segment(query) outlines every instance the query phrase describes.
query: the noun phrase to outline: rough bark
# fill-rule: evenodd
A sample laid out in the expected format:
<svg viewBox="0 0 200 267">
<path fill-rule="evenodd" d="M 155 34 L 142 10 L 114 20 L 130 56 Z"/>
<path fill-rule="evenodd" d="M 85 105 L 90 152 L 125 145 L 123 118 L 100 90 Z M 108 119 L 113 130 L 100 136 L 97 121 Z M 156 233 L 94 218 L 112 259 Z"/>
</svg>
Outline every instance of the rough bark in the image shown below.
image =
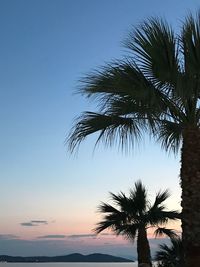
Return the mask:
<svg viewBox="0 0 200 267">
<path fill-rule="evenodd" d="M 181 170 L 180 174 L 182 190 L 182 223 L 184 255 L 184 260 L 185 264 L 184 267 L 195 267 L 200 266 L 200 130 L 197 128 L 189 128 L 184 131 L 183 136 L 183 142 L 181 160 Z"/>
<path fill-rule="evenodd" d="M 150 267 L 152 266 L 151 259 L 150 248 L 149 243 L 147 237 L 147 233 L 145 227 L 141 227 L 138 231 L 137 245 L 138 261 L 138 266 L 142 266 L 142 264 L 147 264 L 145 265 Z"/>
</svg>

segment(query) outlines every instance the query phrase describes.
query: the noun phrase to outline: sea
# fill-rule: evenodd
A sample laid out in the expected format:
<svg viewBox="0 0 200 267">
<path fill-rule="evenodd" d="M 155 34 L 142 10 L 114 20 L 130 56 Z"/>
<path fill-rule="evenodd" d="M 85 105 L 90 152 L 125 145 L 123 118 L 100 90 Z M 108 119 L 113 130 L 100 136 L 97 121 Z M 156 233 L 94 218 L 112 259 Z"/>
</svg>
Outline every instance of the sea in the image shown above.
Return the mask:
<svg viewBox="0 0 200 267">
<path fill-rule="evenodd" d="M 136 267 L 138 266 L 136 262 L 132 263 L 0 263 L 0 267 L 21 267 L 19 266 L 26 267 Z"/>
</svg>

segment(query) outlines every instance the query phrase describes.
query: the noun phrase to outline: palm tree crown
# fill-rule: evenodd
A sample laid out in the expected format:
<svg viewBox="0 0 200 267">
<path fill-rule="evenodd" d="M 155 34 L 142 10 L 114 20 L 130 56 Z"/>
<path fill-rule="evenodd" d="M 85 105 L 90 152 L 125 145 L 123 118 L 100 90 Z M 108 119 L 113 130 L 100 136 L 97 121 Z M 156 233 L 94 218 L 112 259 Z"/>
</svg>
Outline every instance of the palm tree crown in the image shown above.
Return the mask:
<svg viewBox="0 0 200 267">
<path fill-rule="evenodd" d="M 72 130 L 68 140 L 70 149 L 73 151 L 75 147 L 89 135 L 95 132 L 99 132 L 99 136 L 97 142 L 103 140 L 106 145 L 113 145 L 117 140 L 122 147 L 129 147 L 148 130 L 158 140 L 162 142 L 163 147 L 177 151 L 182 139 L 183 130 L 190 126 L 199 127 L 200 115 L 199 103 L 200 89 L 200 14 L 196 20 L 190 15 L 186 20 L 179 35 L 176 35 L 172 29 L 164 20 L 156 18 L 152 18 L 146 21 L 131 33 L 125 42 L 125 46 L 129 49 L 130 53 L 128 58 L 114 62 L 105 66 L 82 79 L 83 85 L 81 92 L 88 97 L 94 97 L 97 99 L 100 112 L 85 112 L 79 117 L 77 122 Z"/>
<path fill-rule="evenodd" d="M 96 228 L 94 232 L 99 233 L 106 229 L 110 229 L 117 235 L 122 235 L 129 240 L 134 241 L 137 235 L 138 251 L 138 259 L 139 263 L 143 262 L 149 263 L 150 252 L 147 237 L 147 230 L 151 227 L 156 227 L 155 235 L 164 233 L 172 236 L 175 234 L 172 230 L 161 227 L 169 221 L 167 220 L 175 220 L 179 217 L 179 213 L 176 211 L 167 211 L 165 206 L 163 203 L 169 196 L 169 192 L 166 190 L 162 192 L 157 193 L 153 204 L 151 205 L 147 198 L 147 191 L 143 184 L 139 181 L 135 183 L 134 188 L 130 190 L 128 198 L 122 191 L 118 194 L 110 193 L 112 199 L 114 203 L 114 206 L 106 203 L 102 203 L 99 207 L 99 212 L 104 214 L 103 220 L 98 223 Z M 145 248 L 148 255 L 149 256 L 145 255 L 146 259 L 144 257 L 141 253 L 145 254 Z"/>
</svg>

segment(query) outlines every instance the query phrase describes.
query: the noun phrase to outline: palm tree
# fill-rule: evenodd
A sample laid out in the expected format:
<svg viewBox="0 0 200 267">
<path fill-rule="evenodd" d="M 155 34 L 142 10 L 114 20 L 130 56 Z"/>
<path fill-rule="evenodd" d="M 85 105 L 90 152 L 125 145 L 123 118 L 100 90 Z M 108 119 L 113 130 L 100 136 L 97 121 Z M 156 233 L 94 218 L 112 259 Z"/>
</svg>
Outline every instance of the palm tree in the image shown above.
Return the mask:
<svg viewBox="0 0 200 267">
<path fill-rule="evenodd" d="M 103 220 L 98 223 L 94 231 L 98 234 L 106 229 L 110 229 L 117 235 L 122 235 L 129 240 L 134 241 L 137 235 L 137 242 L 138 264 L 145 263 L 151 266 L 151 257 L 149 244 L 147 236 L 147 230 L 152 227 L 156 228 L 155 235 L 164 233 L 169 235 L 174 236 L 174 232 L 170 229 L 166 229 L 163 227 L 158 227 L 168 222 L 168 220 L 176 220 L 179 215 L 178 211 L 166 211 L 166 207 L 163 203 L 169 196 L 168 189 L 162 192 L 160 191 L 156 196 L 153 205 L 150 205 L 147 196 L 147 191 L 144 185 L 139 181 L 135 183 L 134 188 L 130 190 L 128 198 L 122 191 L 118 194 L 110 193 L 112 199 L 114 203 L 114 206 L 106 203 L 102 203 L 99 207 L 99 212 L 104 214 Z"/>
<path fill-rule="evenodd" d="M 200 150 L 200 13 L 195 16 L 188 14 L 177 35 L 167 22 L 159 18 L 151 18 L 145 21 L 131 32 L 124 44 L 130 52 L 126 58 L 108 64 L 83 78 L 81 93 L 96 100 L 98 104 L 99 112 L 85 112 L 78 118 L 67 139 L 71 153 L 88 135 L 98 132 L 97 143 L 101 140 L 107 145 L 113 145 L 117 142 L 123 149 L 130 148 L 148 132 L 155 140 L 159 141 L 164 149 L 178 152 L 181 146 L 181 159 L 180 182 L 182 189 L 182 233 L 184 251 L 185 267 L 193 267 L 200 266 Z"/>
<path fill-rule="evenodd" d="M 172 238 L 171 241 L 171 245 L 169 246 L 165 244 L 160 245 L 159 248 L 160 250 L 156 252 L 155 259 L 158 263 L 158 267 L 182 267 L 183 265 L 183 253 L 182 240 L 179 238 Z"/>
</svg>

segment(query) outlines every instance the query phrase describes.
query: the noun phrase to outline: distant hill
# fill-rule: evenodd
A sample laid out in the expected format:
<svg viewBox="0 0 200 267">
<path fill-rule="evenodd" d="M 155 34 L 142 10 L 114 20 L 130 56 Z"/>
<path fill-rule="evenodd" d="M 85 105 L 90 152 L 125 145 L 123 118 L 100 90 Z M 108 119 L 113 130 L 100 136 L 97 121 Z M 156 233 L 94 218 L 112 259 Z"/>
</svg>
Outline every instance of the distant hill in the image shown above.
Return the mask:
<svg viewBox="0 0 200 267">
<path fill-rule="evenodd" d="M 26 263 L 31 262 L 134 262 L 131 260 L 120 257 L 116 257 L 111 255 L 96 253 L 87 255 L 83 255 L 78 253 L 74 253 L 74 254 L 65 255 L 61 256 L 56 256 L 50 257 L 44 256 L 26 257 L 16 256 L 0 255 L 0 262 L 22 262 Z"/>
</svg>

